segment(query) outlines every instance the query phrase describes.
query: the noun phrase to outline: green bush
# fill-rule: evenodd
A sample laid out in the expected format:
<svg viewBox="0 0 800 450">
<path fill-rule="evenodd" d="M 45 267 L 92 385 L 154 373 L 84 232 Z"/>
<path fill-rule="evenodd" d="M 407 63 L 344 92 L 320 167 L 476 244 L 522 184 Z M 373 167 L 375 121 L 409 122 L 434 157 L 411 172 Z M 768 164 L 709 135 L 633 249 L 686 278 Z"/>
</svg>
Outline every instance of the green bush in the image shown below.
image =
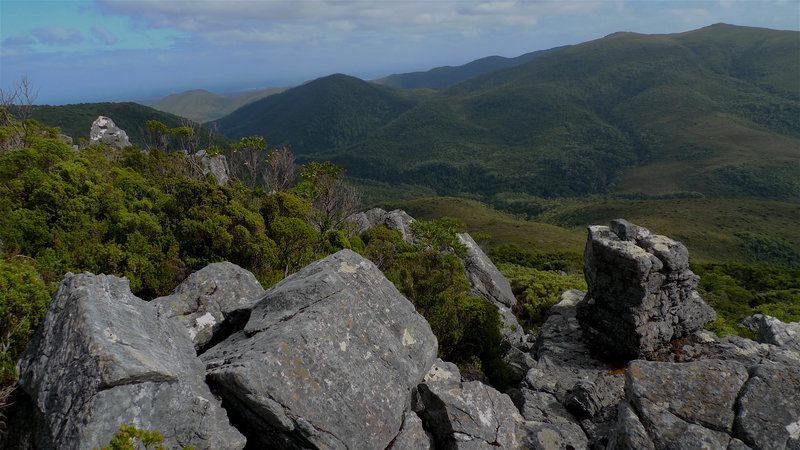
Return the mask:
<svg viewBox="0 0 800 450">
<path fill-rule="evenodd" d="M 740 325 L 741 321 L 752 314 L 760 313 L 771 315 L 785 322 L 800 321 L 800 270 L 773 266 L 739 263 L 725 264 L 694 264 L 691 269 L 701 277 L 698 290 L 702 297 L 717 312 L 717 320 L 706 328 L 720 335 L 735 334 L 746 337 L 754 337 L 752 332 Z"/>
<path fill-rule="evenodd" d="M 39 323 L 45 315 L 52 293 L 40 277 L 32 260 L 25 257 L 0 257 L 0 387 L 10 384 L 16 377 L 16 362 Z"/>
<path fill-rule="evenodd" d="M 535 331 L 546 321 L 548 309 L 559 302 L 563 292 L 569 289 L 587 290 L 587 286 L 582 274 L 538 269 L 510 263 L 498 263 L 497 267 L 508 280 L 518 301 L 515 312 L 525 331 Z"/>
</svg>

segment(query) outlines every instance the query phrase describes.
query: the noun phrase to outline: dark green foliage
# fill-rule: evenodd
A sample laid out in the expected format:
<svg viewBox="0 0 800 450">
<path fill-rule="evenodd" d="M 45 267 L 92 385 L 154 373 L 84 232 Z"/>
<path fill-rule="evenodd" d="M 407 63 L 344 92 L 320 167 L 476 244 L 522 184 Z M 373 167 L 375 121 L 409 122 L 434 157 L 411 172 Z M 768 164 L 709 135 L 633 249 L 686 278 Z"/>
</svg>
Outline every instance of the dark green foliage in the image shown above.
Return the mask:
<svg viewBox="0 0 800 450">
<path fill-rule="evenodd" d="M 65 134 L 73 138 L 77 144 L 80 138 L 89 140 L 90 129 L 94 120 L 101 115 L 109 117 L 114 121 L 117 126 L 126 131 L 131 143 L 143 147 L 152 139 L 148 134 L 148 121 L 157 121 L 164 124 L 167 129 L 172 129 L 186 126 L 185 120 L 178 116 L 135 103 L 129 102 L 119 103 L 95 103 L 75 104 L 59 106 L 34 106 L 31 117 L 42 123 L 52 127 L 57 127 Z M 202 129 L 201 143 L 208 140 L 210 131 L 206 129 Z M 218 137 L 213 137 L 213 141 L 220 144 L 225 142 Z"/>
<path fill-rule="evenodd" d="M 10 257 L 0 256 L 0 387 L 5 386 L 16 378 L 16 362 L 46 311 L 53 291 L 47 287 L 38 274 L 34 262 L 28 258 L 22 256 Z"/>
<path fill-rule="evenodd" d="M 135 450 L 139 449 L 148 450 L 164 450 L 162 443 L 164 439 L 158 430 L 149 431 L 145 429 L 141 429 L 133 425 L 122 424 L 119 431 L 111 438 L 109 445 L 101 448 L 101 450 Z M 195 447 L 182 447 L 182 450 L 193 450 Z"/>
<path fill-rule="evenodd" d="M 469 296 L 469 283 L 465 276 L 464 267 L 460 259 L 452 254 L 445 254 L 439 251 L 441 244 L 455 240 L 455 230 L 445 225 L 453 221 L 416 224 L 415 229 L 437 231 L 429 234 L 427 242 L 416 246 L 404 242 L 399 232 L 380 226 L 367 231 L 361 237 L 365 245 L 363 255 L 372 260 L 415 306 L 418 312 L 426 318 L 439 342 L 439 357 L 461 364 L 473 365 L 484 371 L 494 383 L 501 385 L 506 382 L 507 372 L 501 358 L 507 349 L 500 331 L 500 319 L 498 309 L 484 298 Z"/>
<path fill-rule="evenodd" d="M 701 295 L 717 313 L 718 319 L 707 328 L 718 334 L 736 334 L 748 337 L 754 337 L 753 333 L 741 326 L 741 321 L 752 314 L 761 313 L 773 316 L 785 322 L 800 320 L 800 270 L 763 265 L 739 263 L 727 264 L 694 264 L 691 269 L 701 277 L 699 289 Z"/>
<path fill-rule="evenodd" d="M 542 271 L 561 271 L 569 273 L 581 273 L 583 265 L 583 255 L 577 253 L 560 251 L 556 252 L 544 252 L 530 248 L 523 248 L 515 244 L 508 244 L 490 248 L 489 255 L 494 263 L 508 263 Z"/>
</svg>

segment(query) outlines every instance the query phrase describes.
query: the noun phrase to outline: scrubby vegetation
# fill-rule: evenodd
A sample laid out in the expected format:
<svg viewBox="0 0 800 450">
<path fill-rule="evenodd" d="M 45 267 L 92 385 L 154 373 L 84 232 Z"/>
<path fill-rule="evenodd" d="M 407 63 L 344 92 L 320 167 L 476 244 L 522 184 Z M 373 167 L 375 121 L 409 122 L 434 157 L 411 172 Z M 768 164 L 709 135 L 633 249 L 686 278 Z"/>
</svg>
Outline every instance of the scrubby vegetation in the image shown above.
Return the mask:
<svg viewBox="0 0 800 450">
<path fill-rule="evenodd" d="M 372 259 L 427 318 L 439 340 L 441 357 L 474 368 L 500 383 L 506 375 L 501 359 L 504 351 L 497 309 L 484 299 L 468 296 L 469 286 L 459 254 L 465 250 L 454 235 L 461 224 L 452 221 L 418 222 L 413 226 L 421 241 L 417 246 L 403 242 L 399 233 L 378 227 L 359 237 L 348 234 L 343 219 L 358 207 L 359 195 L 344 181 L 342 169 L 334 164 L 313 162 L 301 168 L 291 182 L 275 184 L 271 174 L 242 172 L 225 186 L 218 185 L 212 175 L 204 175 L 193 158 L 182 152 L 165 152 L 153 145 L 146 153 L 135 146 L 123 149 L 92 145 L 74 151 L 56 138 L 58 131 L 31 121 L 29 146 L 8 145 L 0 155 L 0 313 L 2 317 L 2 372 L 5 385 L 14 379 L 15 362 L 41 319 L 58 282 L 66 271 L 114 274 L 127 277 L 135 295 L 148 299 L 168 294 L 184 277 L 212 262 L 228 260 L 253 272 L 266 288 L 312 261 L 344 248 L 351 248 Z M 271 158 L 287 158 L 286 149 L 268 151 L 264 143 L 259 156 L 264 172 L 269 172 Z M 0 136 L 9 136 L 17 123 L 9 117 Z M 227 152 L 247 151 L 240 142 Z M 244 142 L 264 142 L 254 138 Z"/>
<path fill-rule="evenodd" d="M 717 320 L 707 327 L 719 335 L 734 334 L 750 337 L 755 337 L 754 333 L 740 325 L 744 318 L 757 313 L 766 314 L 787 322 L 800 321 L 800 270 L 773 266 L 739 263 L 727 264 L 694 264 L 691 269 L 701 277 L 699 289 L 701 295 L 717 312 Z"/>
</svg>

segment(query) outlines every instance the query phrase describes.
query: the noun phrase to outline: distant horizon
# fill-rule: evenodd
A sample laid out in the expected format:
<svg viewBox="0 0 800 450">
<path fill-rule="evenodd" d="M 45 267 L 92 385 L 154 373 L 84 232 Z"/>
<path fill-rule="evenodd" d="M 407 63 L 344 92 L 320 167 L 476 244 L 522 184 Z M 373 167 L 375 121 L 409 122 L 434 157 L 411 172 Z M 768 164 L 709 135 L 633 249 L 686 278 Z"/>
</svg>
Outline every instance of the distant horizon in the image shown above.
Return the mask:
<svg viewBox="0 0 800 450">
<path fill-rule="evenodd" d="M 406 1 L 272 0 L 224 1 L 150 0 L 3 0 L 0 4 L 0 88 L 9 89 L 25 75 L 39 92 L 37 103 L 53 105 L 109 101 L 154 101 L 166 96 L 197 89 L 226 94 L 255 89 L 294 86 L 335 73 L 343 73 L 370 81 L 393 74 L 424 71 L 443 66 L 459 66 L 487 56 L 515 57 L 525 53 L 587 42 L 618 32 L 634 32 L 642 34 L 676 34 L 720 23 L 777 30 L 800 31 L 800 5 L 794 0 L 682 0 L 660 1 L 632 0 L 491 1 L 473 0 Z"/>
</svg>

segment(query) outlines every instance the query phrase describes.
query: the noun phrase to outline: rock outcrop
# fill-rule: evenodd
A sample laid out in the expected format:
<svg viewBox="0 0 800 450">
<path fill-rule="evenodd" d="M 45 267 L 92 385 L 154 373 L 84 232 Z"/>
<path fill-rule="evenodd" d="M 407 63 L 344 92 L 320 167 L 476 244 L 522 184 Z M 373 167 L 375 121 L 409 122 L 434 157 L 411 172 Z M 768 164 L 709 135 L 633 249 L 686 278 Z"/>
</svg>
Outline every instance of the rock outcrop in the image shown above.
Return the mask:
<svg viewBox="0 0 800 450">
<path fill-rule="evenodd" d="M 591 294 L 567 290 L 542 326 L 534 344 L 526 341 L 512 348 L 517 369 L 525 371 L 524 382 L 504 393 L 478 381 L 466 381 L 455 365 L 436 358 L 437 343 L 427 323 L 372 263 L 347 249 L 316 262 L 264 292 L 252 274 L 230 263 L 213 264 L 187 278 L 172 294 L 148 304 L 132 295 L 126 280 L 110 276 L 68 275 L 59 287 L 42 326 L 22 357 L 20 383 L 0 449 L 57 448 L 90 448 L 105 445 L 122 422 L 162 432 L 167 447 L 224 448 L 252 448 L 405 449 L 540 449 L 563 448 L 663 449 L 678 448 L 765 449 L 800 449 L 800 357 L 795 326 L 767 316 L 752 317 L 747 323 L 761 330 L 761 342 L 696 330 L 709 314 L 693 293 L 698 279 L 687 269 L 688 254 L 680 244 L 623 221 L 614 221 L 611 228 L 592 227 L 585 260 Z M 503 282 L 475 273 L 473 284 L 484 286 L 483 295 L 499 307 L 509 307 L 497 299 Z M 625 336 L 615 339 L 607 335 L 612 310 L 632 321 Z M 492 267 L 476 245 L 465 263 L 488 273 Z M 599 326 L 586 314 L 593 309 L 603 321 Z M 639 359 L 617 359 L 635 353 Z"/>
<path fill-rule="evenodd" d="M 156 307 L 159 315 L 175 319 L 188 329 L 190 337 L 198 351 L 213 343 L 220 341 L 234 330 L 241 330 L 247 321 L 253 308 L 263 295 L 265 291 L 252 273 L 230 262 L 212 263 L 187 277 L 170 295 L 153 300 L 151 304 Z"/>
<path fill-rule="evenodd" d="M 194 355 L 194 348 L 185 329 L 172 320 L 158 316 L 154 307 L 131 294 L 127 280 L 112 276 L 85 274 L 67 274 L 57 290 L 41 327 L 21 358 L 19 387 L 30 400 L 32 419 L 25 425 L 32 428 L 26 433 L 14 432 L 17 437 L 27 434 L 29 442 L 8 443 L 7 448 L 39 448 L 84 449 L 105 446 L 123 423 L 160 431 L 167 447 L 193 446 L 198 449 L 242 449 L 246 439 L 229 424 L 227 415 L 204 382 L 205 372 L 203 365 Z"/>
<path fill-rule="evenodd" d="M 351 251 L 344 250 L 312 264 L 277 284 L 258 303 L 244 329 L 202 354 L 208 370 L 208 378 L 248 437 L 253 445 L 287 448 L 385 448 L 399 435 L 410 400 L 410 393 L 428 371 L 436 355 L 437 343 L 428 324 L 372 263 Z"/>
<path fill-rule="evenodd" d="M 104 144 L 120 148 L 124 148 L 131 145 L 130 141 L 126 132 L 117 126 L 110 117 L 100 116 L 91 124 L 89 144 Z"/>
<path fill-rule="evenodd" d="M 611 222 L 611 226 L 590 226 L 584 259 L 584 272 L 588 287 L 586 298 L 578 307 L 578 317 L 584 330 L 596 349 L 610 358 L 624 361 L 640 358 L 651 359 L 672 340 L 695 332 L 716 318 L 714 311 L 704 303 L 696 290 L 699 278 L 688 269 L 688 251 L 684 245 L 664 236 L 653 234 L 648 230 L 620 219 Z"/>
<path fill-rule="evenodd" d="M 216 178 L 218 186 L 227 184 L 230 179 L 229 169 L 227 159 L 225 155 L 208 156 L 207 150 L 201 150 L 191 156 L 199 159 L 202 166 L 204 175 L 210 173 Z"/>
<path fill-rule="evenodd" d="M 400 232 L 404 241 L 408 243 L 416 243 L 416 240 L 411 230 L 410 224 L 415 220 L 403 210 L 396 209 L 388 212 L 380 208 L 374 208 L 367 211 L 354 214 L 347 218 L 347 222 L 353 224 L 355 234 L 359 234 L 372 228 L 377 227 L 382 225 L 391 230 L 396 230 Z"/>
</svg>

